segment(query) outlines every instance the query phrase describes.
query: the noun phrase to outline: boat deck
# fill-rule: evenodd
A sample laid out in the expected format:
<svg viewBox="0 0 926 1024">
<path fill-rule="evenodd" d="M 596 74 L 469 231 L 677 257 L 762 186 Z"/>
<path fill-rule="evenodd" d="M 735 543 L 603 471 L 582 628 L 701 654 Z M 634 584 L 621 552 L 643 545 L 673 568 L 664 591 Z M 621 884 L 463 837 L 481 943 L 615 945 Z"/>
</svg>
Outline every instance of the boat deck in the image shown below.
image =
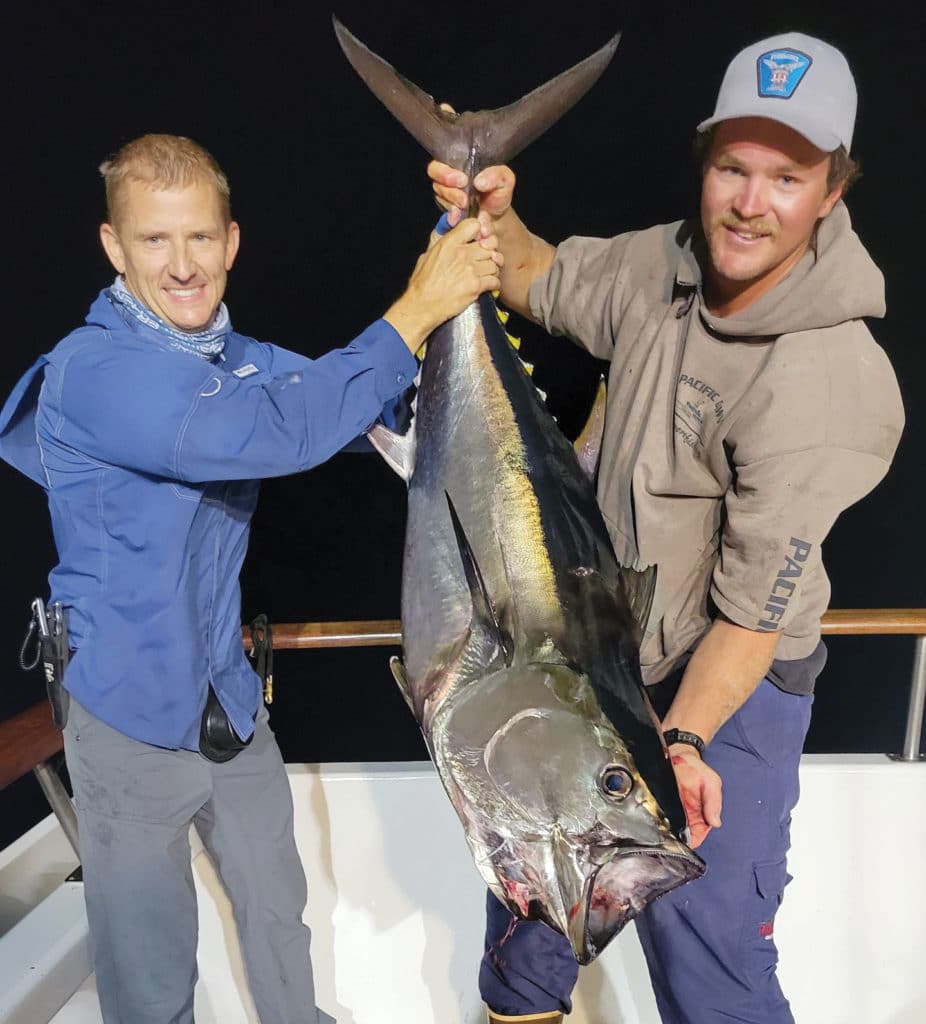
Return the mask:
<svg viewBox="0 0 926 1024">
<path fill-rule="evenodd" d="M 483 890 L 455 816 L 429 763 L 396 765 L 289 765 L 296 809 L 296 837 L 308 875 L 310 899 L 305 918 L 313 929 L 313 956 L 320 1007 L 341 1024 L 480 1024 L 485 1020 L 475 985 L 481 948 Z M 802 760 L 802 800 L 795 814 L 790 871 L 794 876 L 775 930 L 781 952 L 780 974 L 798 1020 L 821 1024 L 921 1024 L 926 1018 L 926 976 L 921 967 L 926 944 L 926 877 L 920 868 L 926 841 L 926 768 L 874 755 L 810 755 Z M 88 959 L 80 884 L 58 886 L 0 939 L 0 1023 L 5 1024 L 97 1024 L 101 1020 Z M 203 849 L 194 841 L 194 870 L 200 905 L 200 980 L 196 995 L 197 1024 L 256 1024 L 226 897 Z M 570 1024 L 655 1024 L 659 1022 L 639 946 L 631 926 L 582 974 Z M 21 890 L 27 867 L 37 879 L 40 849 L 49 862 L 44 875 L 68 873 L 68 849 L 53 820 L 36 827 L 0 865 L 0 891 Z M 30 940 L 45 959 L 39 964 L 27 961 Z M 19 975 L 40 977 L 31 989 Z M 49 959 L 53 935 L 61 948 Z M 61 925 L 46 919 L 58 912 Z"/>
</svg>

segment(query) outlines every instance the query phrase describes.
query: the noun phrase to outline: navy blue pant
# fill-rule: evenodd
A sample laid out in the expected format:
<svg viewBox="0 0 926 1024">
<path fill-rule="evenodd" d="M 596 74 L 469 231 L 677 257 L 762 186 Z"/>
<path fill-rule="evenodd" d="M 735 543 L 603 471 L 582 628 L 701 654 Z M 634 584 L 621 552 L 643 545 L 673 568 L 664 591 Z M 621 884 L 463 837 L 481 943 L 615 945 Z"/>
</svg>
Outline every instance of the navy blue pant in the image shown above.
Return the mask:
<svg viewBox="0 0 926 1024">
<path fill-rule="evenodd" d="M 663 1024 L 793 1024 L 793 1018 L 776 978 L 777 951 L 774 939 L 774 918 L 787 883 L 786 856 L 790 843 L 790 815 L 799 795 L 798 768 L 813 697 L 787 694 L 765 679 L 741 709 L 720 729 L 705 752 L 705 759 L 723 778 L 723 827 L 712 830 L 698 851 L 708 864 L 707 874 L 652 903 L 636 921 Z M 571 996 L 579 971 L 567 940 L 542 923 L 517 921 L 490 892 L 488 897 L 486 947 L 480 970 L 480 989 L 483 999 L 497 1014 L 514 1015 L 571 1010 Z"/>
</svg>

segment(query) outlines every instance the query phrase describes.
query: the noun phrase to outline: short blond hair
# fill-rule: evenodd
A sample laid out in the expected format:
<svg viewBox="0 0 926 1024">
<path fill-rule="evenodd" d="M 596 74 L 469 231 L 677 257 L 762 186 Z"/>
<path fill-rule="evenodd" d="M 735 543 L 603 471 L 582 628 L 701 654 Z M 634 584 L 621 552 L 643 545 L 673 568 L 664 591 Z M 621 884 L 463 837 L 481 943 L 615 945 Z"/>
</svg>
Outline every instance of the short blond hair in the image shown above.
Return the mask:
<svg viewBox="0 0 926 1024">
<path fill-rule="evenodd" d="M 187 137 L 167 134 L 146 134 L 126 144 L 100 165 L 99 170 L 105 182 L 107 213 L 110 222 L 114 221 L 118 213 L 125 184 L 130 180 L 136 180 L 158 188 L 166 189 L 186 187 L 196 182 L 203 182 L 215 187 L 226 223 L 231 221 L 230 190 L 227 178 L 214 157 L 203 147 Z"/>
</svg>

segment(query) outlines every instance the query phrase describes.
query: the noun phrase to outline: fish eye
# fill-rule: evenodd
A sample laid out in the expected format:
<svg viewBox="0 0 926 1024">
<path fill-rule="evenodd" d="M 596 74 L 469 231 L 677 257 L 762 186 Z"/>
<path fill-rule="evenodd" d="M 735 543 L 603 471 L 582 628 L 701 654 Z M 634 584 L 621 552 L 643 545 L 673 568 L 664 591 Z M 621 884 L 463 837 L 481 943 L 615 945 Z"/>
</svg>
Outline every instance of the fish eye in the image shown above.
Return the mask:
<svg viewBox="0 0 926 1024">
<path fill-rule="evenodd" d="M 604 770 L 601 777 L 601 788 L 606 795 L 617 799 L 625 799 L 633 789 L 633 778 L 627 770 L 619 766 L 611 765 Z"/>
</svg>

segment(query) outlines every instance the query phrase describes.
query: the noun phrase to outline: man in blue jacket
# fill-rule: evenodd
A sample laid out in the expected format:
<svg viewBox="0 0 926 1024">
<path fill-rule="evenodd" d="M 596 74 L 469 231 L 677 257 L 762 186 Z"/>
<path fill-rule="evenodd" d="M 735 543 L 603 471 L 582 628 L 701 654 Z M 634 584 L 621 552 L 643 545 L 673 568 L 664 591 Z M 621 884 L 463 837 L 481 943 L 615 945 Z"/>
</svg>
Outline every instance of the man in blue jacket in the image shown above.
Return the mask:
<svg viewBox="0 0 926 1024">
<path fill-rule="evenodd" d="M 316 360 L 234 333 L 222 298 L 240 238 L 230 214 L 228 183 L 213 157 L 195 143 L 177 136 L 149 135 L 131 142 L 102 166 L 109 212 L 100 240 L 119 276 L 95 300 L 85 322 L 26 372 L 0 413 L 0 455 L 46 489 L 59 560 L 50 577 L 51 597 L 66 609 L 72 654 L 63 682 L 70 699 L 64 738 L 78 816 L 87 908 L 100 1003 L 106 1024 L 185 1024 L 193 1021 L 197 920 L 187 829 L 193 821 L 232 899 L 254 1000 L 263 1024 L 317 1021 L 307 928 L 301 923 L 307 888 L 293 837 L 292 805 L 285 770 L 241 638 L 239 577 L 260 478 L 303 471 L 326 460 L 369 426 L 416 375 L 415 353 L 432 329 L 499 283 L 497 241 L 480 221 L 469 220 L 432 245 L 419 260 L 403 296 L 351 343 Z"/>
</svg>

